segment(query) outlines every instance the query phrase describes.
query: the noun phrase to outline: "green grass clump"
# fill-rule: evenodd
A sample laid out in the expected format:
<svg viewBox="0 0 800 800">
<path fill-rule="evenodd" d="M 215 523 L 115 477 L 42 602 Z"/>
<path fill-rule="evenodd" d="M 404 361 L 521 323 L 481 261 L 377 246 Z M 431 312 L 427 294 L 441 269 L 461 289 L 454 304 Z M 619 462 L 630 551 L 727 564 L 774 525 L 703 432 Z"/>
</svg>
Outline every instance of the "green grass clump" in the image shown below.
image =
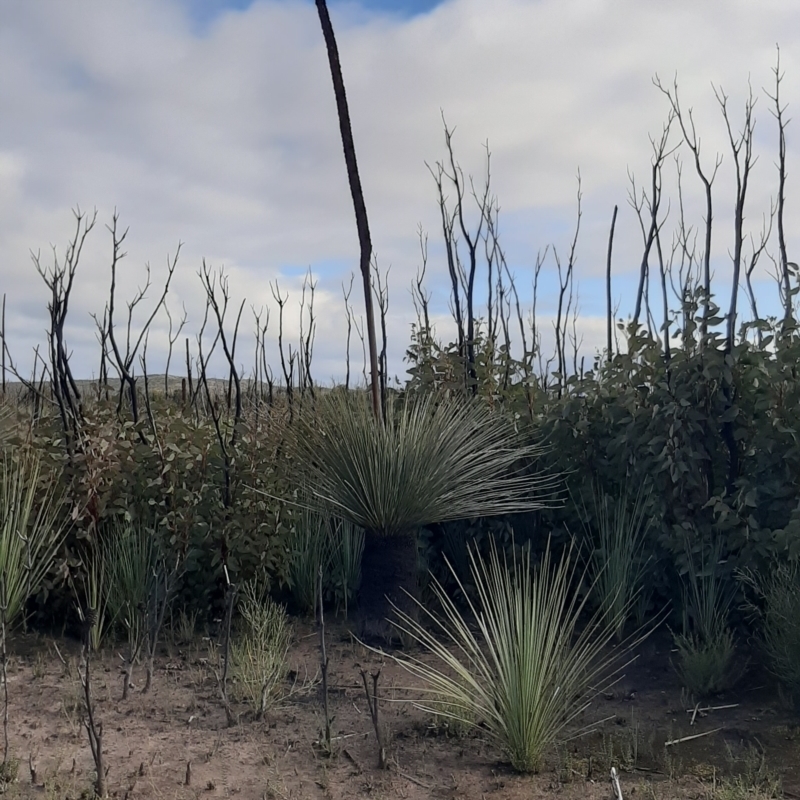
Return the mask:
<svg viewBox="0 0 800 800">
<path fill-rule="evenodd" d="M 286 665 L 287 655 L 291 639 L 291 629 L 284 609 L 267 595 L 265 587 L 255 581 L 244 584 L 240 604 L 242 624 L 237 636 L 230 643 L 230 661 L 234 699 L 247 705 L 257 718 L 261 718 L 283 695 L 282 684 L 287 672 Z"/>
<path fill-rule="evenodd" d="M 719 631 L 710 639 L 694 634 L 678 634 L 673 638 L 678 652 L 678 661 L 676 668 L 685 688 L 697 698 L 705 698 L 729 689 L 734 682 L 735 673 L 734 667 L 736 651 L 733 633 L 727 628 Z"/>
<path fill-rule="evenodd" d="M 364 531 L 353 523 L 308 509 L 304 507 L 294 524 L 289 576 L 292 595 L 297 606 L 304 613 L 315 614 L 318 607 L 319 581 L 320 569 L 323 574 L 323 599 L 332 596 L 337 608 L 343 610 L 345 617 L 359 587 L 361 575 L 361 563 L 364 545 Z"/>
<path fill-rule="evenodd" d="M 0 464 L 0 588 L 0 604 L 3 610 L 3 622 L 8 627 L 12 627 L 23 614 L 27 600 L 37 593 L 52 567 L 65 535 L 65 526 L 61 511 L 62 492 L 57 481 L 49 480 L 42 467 L 40 456 L 28 451 L 20 451 L 18 455 L 4 452 Z"/>
<path fill-rule="evenodd" d="M 346 520 L 337 519 L 331 521 L 330 527 L 331 545 L 331 566 L 330 570 L 333 587 L 333 593 L 337 608 L 343 610 L 346 619 L 350 605 L 355 598 L 361 581 L 361 564 L 364 546 L 364 533 L 363 529 Z"/>
<path fill-rule="evenodd" d="M 778 800 L 784 797 L 781 778 L 767 765 L 764 753 L 758 749 L 750 747 L 744 754 L 730 758 L 732 768 L 737 769 L 737 773 L 731 777 L 724 778 L 718 782 L 712 795 L 713 800 Z"/>
<path fill-rule="evenodd" d="M 646 563 L 641 558 L 646 535 L 653 521 L 647 514 L 648 492 L 641 487 L 632 499 L 628 486 L 621 491 L 615 502 L 595 485 L 592 493 L 596 533 L 593 537 L 595 545 L 591 560 L 591 574 L 593 578 L 594 593 L 603 611 L 617 621 L 616 637 L 622 639 L 626 621 L 634 600 L 641 592 Z"/>
<path fill-rule="evenodd" d="M 441 618 L 420 604 L 421 622 L 397 610 L 397 626 L 409 639 L 418 643 L 433 657 L 433 662 L 410 655 L 396 657 L 397 663 L 426 684 L 430 700 L 419 705 L 430 713 L 441 715 L 443 706 L 455 710 L 454 716 L 481 727 L 510 760 L 516 770 L 533 773 L 541 768 L 545 751 L 565 736 L 567 728 L 585 709 L 627 647 L 606 650 L 617 631 L 619 619 L 599 609 L 578 632 L 578 621 L 584 617 L 586 598 L 581 599 L 575 590 L 582 576 L 578 572 L 572 548 L 568 548 L 559 560 L 552 559 L 548 548 L 540 565 L 532 566 L 528 547 L 509 560 L 499 555 L 494 543 L 486 561 L 470 550 L 475 602 L 465 593 L 469 609 L 462 611 L 435 578 L 431 586 L 442 611 Z M 452 567 L 453 578 L 461 584 Z"/>
<path fill-rule="evenodd" d="M 433 711 L 432 729 L 437 733 L 456 738 L 464 738 L 476 725 L 476 720 L 470 708 L 453 702 L 453 698 L 446 695 L 431 697 L 426 703 Z"/>
<path fill-rule="evenodd" d="M 289 578 L 292 595 L 299 609 L 306 614 L 315 614 L 318 602 L 319 580 L 320 569 L 327 574 L 330 565 L 332 544 L 330 532 L 330 523 L 327 516 L 305 508 L 300 513 L 295 523 L 293 531 Z"/>
<path fill-rule="evenodd" d="M 735 637 L 729 625 L 729 611 L 735 595 L 735 585 L 720 573 L 721 545 L 718 541 L 708 550 L 703 549 L 699 559 L 687 548 L 687 574 L 683 581 L 683 631 L 672 636 L 679 655 L 675 667 L 685 688 L 696 698 L 706 698 L 732 688 L 745 670 L 737 656 Z"/>
<path fill-rule="evenodd" d="M 760 636 L 762 648 L 766 656 L 769 669 L 778 680 L 795 709 L 800 710 L 800 563 L 778 563 L 773 565 L 767 575 L 757 576 L 751 572 L 742 573 L 741 577 L 754 592 L 756 599 L 749 607 L 761 624 Z"/>
</svg>

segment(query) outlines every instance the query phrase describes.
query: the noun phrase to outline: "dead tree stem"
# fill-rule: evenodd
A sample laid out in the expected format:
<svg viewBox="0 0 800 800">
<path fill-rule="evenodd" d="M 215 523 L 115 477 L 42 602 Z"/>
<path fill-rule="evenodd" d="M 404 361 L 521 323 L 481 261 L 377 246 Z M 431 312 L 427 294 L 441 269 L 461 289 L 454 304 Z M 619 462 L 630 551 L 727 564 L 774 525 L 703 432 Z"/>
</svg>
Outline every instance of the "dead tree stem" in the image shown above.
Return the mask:
<svg viewBox="0 0 800 800">
<path fill-rule="evenodd" d="M 342 144 L 356 220 L 360 251 L 360 267 L 363 284 L 367 332 L 369 347 L 371 385 L 373 412 L 376 420 L 382 420 L 380 397 L 378 354 L 371 282 L 371 272 L 372 244 L 365 201 L 358 168 L 348 104 L 337 44 L 326 0 L 315 0 L 327 52 L 337 109 Z"/>
</svg>

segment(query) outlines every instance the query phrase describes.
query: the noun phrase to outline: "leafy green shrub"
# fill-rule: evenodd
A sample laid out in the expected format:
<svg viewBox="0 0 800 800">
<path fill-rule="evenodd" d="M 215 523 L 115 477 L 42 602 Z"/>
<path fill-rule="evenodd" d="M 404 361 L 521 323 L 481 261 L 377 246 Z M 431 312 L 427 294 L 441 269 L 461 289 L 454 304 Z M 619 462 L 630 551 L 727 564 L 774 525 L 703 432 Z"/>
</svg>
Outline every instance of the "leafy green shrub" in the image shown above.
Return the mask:
<svg viewBox="0 0 800 800">
<path fill-rule="evenodd" d="M 230 648 L 231 674 L 233 681 L 233 696 L 239 702 L 245 703 L 259 719 L 281 696 L 281 684 L 286 674 L 286 659 L 291 637 L 291 630 L 283 607 L 275 603 L 266 593 L 266 582 L 248 581 L 243 585 L 240 606 L 242 624 L 238 635 L 232 640 Z"/>
<path fill-rule="evenodd" d="M 800 710 L 800 563 L 775 563 L 767 575 L 758 576 L 752 572 L 741 572 L 741 577 L 756 595 L 757 603 L 750 603 L 751 609 L 761 621 L 761 642 L 771 671 L 778 679 L 795 707 Z"/>
<path fill-rule="evenodd" d="M 503 559 L 494 546 L 485 562 L 470 549 L 471 567 L 477 601 L 467 598 L 469 618 L 474 618 L 477 632 L 438 581 L 433 581 L 433 591 L 443 611 L 442 618 L 420 605 L 427 626 L 398 610 L 396 626 L 410 639 L 418 643 L 434 657 L 434 665 L 413 656 L 397 656 L 395 661 L 427 685 L 432 702 L 420 704 L 427 712 L 440 715 L 443 705 L 451 716 L 483 726 L 492 740 L 506 753 L 515 769 L 526 772 L 539 770 L 545 750 L 562 737 L 568 725 L 584 711 L 603 679 L 627 650 L 623 645 L 611 653 L 605 649 L 615 635 L 620 620 L 601 610 L 593 613 L 579 634 L 577 627 L 587 602 L 575 592 L 579 576 L 572 548 L 567 548 L 560 559 L 552 563 L 549 546 L 540 565 L 532 567 L 528 547 L 519 558 Z"/>
</svg>

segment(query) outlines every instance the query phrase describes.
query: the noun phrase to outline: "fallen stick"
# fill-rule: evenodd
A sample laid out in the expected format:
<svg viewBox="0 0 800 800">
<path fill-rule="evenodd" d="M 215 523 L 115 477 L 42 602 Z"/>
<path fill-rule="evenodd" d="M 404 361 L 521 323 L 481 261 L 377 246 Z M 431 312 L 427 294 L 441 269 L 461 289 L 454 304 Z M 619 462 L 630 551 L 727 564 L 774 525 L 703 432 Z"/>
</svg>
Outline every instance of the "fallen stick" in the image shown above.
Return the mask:
<svg viewBox="0 0 800 800">
<path fill-rule="evenodd" d="M 714 729 L 704 732 L 668 741 L 665 742 L 664 746 L 667 747 L 682 743 L 707 736 L 722 730 L 722 726 Z"/>
<path fill-rule="evenodd" d="M 398 769 L 397 774 L 409 781 L 424 789 L 431 790 L 433 787 L 427 784 L 413 776 Z"/>
<path fill-rule="evenodd" d="M 738 707 L 741 704 L 737 703 L 729 704 L 716 706 L 704 707 L 703 708 L 695 707 L 695 709 L 686 709 L 686 713 L 704 713 L 710 711 L 722 710 L 734 708 Z"/>
</svg>

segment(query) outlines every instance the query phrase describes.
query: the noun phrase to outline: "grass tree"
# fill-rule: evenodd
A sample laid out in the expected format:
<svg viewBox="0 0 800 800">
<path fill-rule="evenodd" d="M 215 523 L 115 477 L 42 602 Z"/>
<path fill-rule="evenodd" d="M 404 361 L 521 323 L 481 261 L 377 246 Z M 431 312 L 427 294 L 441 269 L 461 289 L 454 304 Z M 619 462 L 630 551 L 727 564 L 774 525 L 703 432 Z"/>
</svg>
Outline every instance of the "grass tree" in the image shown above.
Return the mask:
<svg viewBox="0 0 800 800">
<path fill-rule="evenodd" d="M 0 527 L 0 573 L 3 579 L 3 601 L 5 624 L 11 626 L 18 621 L 28 599 L 38 591 L 51 568 L 65 533 L 61 512 L 60 496 L 57 481 L 45 480 L 39 456 L 24 452 L 17 457 L 5 454 L 2 459 L 2 474 L 0 478 L 0 509 L 2 516 Z"/>
<path fill-rule="evenodd" d="M 465 613 L 438 581 L 433 580 L 433 591 L 442 609 L 440 616 L 421 606 L 422 621 L 399 611 L 398 628 L 431 655 L 423 660 L 412 655 L 395 657 L 399 664 L 422 681 L 428 692 L 419 706 L 441 717 L 450 717 L 460 724 L 480 726 L 521 772 L 539 771 L 546 750 L 561 739 L 613 672 L 634 640 L 614 649 L 608 648 L 628 608 L 601 608 L 584 620 L 588 595 L 576 591 L 584 576 L 570 547 L 558 559 L 551 557 L 549 545 L 539 566 L 531 564 L 530 548 L 524 548 L 521 555 L 505 559 L 493 544 L 485 562 L 472 548 L 469 553 L 476 598 L 471 600 L 455 570 L 451 570 L 469 605 Z"/>
<path fill-rule="evenodd" d="M 39 457 L 23 450 L 17 457 L 3 453 L 0 480 L 0 617 L 0 663 L 2 663 L 4 695 L 3 730 L 3 775 L 8 761 L 8 681 L 5 673 L 6 663 L 7 632 L 23 617 L 26 602 L 40 589 L 45 578 L 52 567 L 65 533 L 57 481 L 45 479 Z"/>
<path fill-rule="evenodd" d="M 542 449 L 539 443 L 523 440 L 505 414 L 489 408 L 484 402 L 455 396 L 427 395 L 388 399 L 384 424 L 377 423 L 365 394 L 334 391 L 321 397 L 314 415 L 302 418 L 295 439 L 295 458 L 308 490 L 306 504 L 334 515 L 365 530 L 360 598 L 363 636 L 386 637 L 390 632 L 391 603 L 413 615 L 417 581 L 417 532 L 420 527 L 443 521 L 522 512 L 544 507 L 556 497 L 560 479 L 534 471 L 534 462 Z"/>
</svg>

